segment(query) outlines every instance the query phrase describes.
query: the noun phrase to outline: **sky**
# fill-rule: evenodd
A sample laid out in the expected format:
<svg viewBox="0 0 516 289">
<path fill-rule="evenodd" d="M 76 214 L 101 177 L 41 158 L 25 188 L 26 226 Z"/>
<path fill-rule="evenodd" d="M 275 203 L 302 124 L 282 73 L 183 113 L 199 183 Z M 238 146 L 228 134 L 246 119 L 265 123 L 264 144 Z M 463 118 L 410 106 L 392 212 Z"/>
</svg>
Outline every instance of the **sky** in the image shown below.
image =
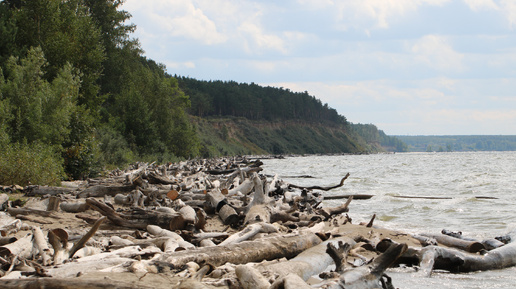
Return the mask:
<svg viewBox="0 0 516 289">
<path fill-rule="evenodd" d="M 139 39 L 146 56 L 166 66 L 168 74 L 186 76 L 202 80 L 224 80 L 287 88 L 293 91 L 307 92 L 335 109 L 353 123 L 373 124 L 389 135 L 516 135 L 516 0 L 284 0 L 280 1 L 214 0 L 126 0 L 122 8 L 132 15 L 130 22 L 138 26 L 134 36 Z"/>
</svg>

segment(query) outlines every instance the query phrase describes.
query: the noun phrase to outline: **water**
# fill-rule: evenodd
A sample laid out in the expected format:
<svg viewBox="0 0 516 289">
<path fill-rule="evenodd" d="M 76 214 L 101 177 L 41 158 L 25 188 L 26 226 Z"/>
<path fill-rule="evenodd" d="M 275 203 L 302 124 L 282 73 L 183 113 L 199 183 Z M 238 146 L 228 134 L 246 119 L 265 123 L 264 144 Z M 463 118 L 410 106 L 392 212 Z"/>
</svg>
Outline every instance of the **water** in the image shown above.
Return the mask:
<svg viewBox="0 0 516 289">
<path fill-rule="evenodd" d="M 514 178 L 516 174 L 516 152 L 454 152 L 450 153 L 406 153 L 367 155 L 315 156 L 264 160 L 264 174 L 278 174 L 280 178 L 293 184 L 306 186 L 315 185 L 326 186 L 338 184 L 343 176 L 349 172 L 350 176 L 341 187 L 327 192 L 328 195 L 355 194 L 371 194 L 375 196 L 369 200 L 356 200 L 351 203 L 349 214 L 355 223 L 369 220 L 373 213 L 377 215 L 375 225 L 411 233 L 439 233 L 443 229 L 462 231 L 465 236 L 481 239 L 503 235 L 516 227 L 516 212 L 514 208 L 516 197 Z M 507 269 L 463 274 L 437 273 L 431 278 L 422 278 L 411 269 L 394 270 L 389 273 L 396 288 L 516 288 L 516 268 Z M 452 199 L 429 199 L 397 198 L 393 196 L 446 197 Z M 335 206 L 346 200 L 324 200 L 324 206 Z M 309 175 L 315 178 L 287 178 L 301 175 Z M 493 197 L 497 199 L 485 199 L 476 197 Z"/>
</svg>

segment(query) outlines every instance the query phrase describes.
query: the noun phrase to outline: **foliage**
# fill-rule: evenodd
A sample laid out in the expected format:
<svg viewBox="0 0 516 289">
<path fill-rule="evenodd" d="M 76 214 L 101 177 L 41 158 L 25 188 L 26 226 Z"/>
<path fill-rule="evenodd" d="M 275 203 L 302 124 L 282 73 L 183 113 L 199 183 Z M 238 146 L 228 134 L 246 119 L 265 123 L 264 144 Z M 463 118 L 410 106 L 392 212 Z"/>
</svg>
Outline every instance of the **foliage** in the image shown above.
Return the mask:
<svg viewBox="0 0 516 289">
<path fill-rule="evenodd" d="M 138 41 L 129 35 L 137 28 L 132 24 L 126 24 L 132 15 L 120 9 L 123 0 L 34 0 L 28 1 L 2 0 L 0 4 L 0 137 L 0 145 L 21 148 L 31 148 L 35 143 L 49 147 L 61 156 L 56 163 L 62 165 L 66 172 L 66 178 L 84 178 L 97 175 L 104 165 L 121 165 L 139 158 L 154 158 L 159 161 L 191 157 L 199 154 L 200 145 L 194 127 L 189 123 L 185 110 L 190 104 L 189 98 L 179 89 L 177 80 L 166 74 L 164 66 L 142 56 Z"/>
<path fill-rule="evenodd" d="M 308 122 L 324 123 L 328 125 L 347 125 L 346 117 L 338 115 L 337 111 L 313 96 L 309 95 L 306 91 L 301 93 L 282 88 L 269 87 L 263 87 L 256 84 L 239 83 L 232 81 L 203 81 L 185 77 L 177 77 L 181 87 L 191 98 L 192 105 L 189 111 L 192 115 L 203 117 L 208 116 L 229 116 L 244 117 L 251 120 L 266 120 L 270 121 L 285 120 L 302 120 Z"/>
<path fill-rule="evenodd" d="M 2 153 L 0 156 L 0 184 L 9 185 L 17 184 L 24 186 L 31 184 L 46 185 L 58 185 L 64 176 L 64 174 L 61 157 L 53 147 L 38 143 L 29 144 L 23 143 L 14 143 L 12 144 L 4 144 L 0 146 Z"/>
<path fill-rule="evenodd" d="M 383 131 L 378 129 L 375 125 L 371 124 L 352 124 L 351 126 L 353 130 L 357 132 L 370 146 L 382 147 L 388 151 L 395 152 L 404 152 L 408 151 L 407 145 L 401 140 L 395 137 L 387 136 Z"/>
</svg>

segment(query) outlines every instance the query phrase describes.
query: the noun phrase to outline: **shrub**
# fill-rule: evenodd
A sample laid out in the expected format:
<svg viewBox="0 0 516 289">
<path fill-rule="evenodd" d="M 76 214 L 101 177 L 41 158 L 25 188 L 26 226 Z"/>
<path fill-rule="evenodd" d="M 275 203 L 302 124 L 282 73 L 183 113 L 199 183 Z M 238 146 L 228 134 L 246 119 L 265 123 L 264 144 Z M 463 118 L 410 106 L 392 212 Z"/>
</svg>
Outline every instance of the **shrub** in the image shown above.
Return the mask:
<svg viewBox="0 0 516 289">
<path fill-rule="evenodd" d="M 63 164 L 63 160 L 55 150 L 48 146 L 37 143 L 28 145 L 15 143 L 16 144 L 4 144 L 1 148 L 2 152 L 0 155 L 0 184 L 7 185 L 12 185 L 17 184 L 23 186 L 32 184 L 43 185 L 59 185 L 64 176 Z"/>
</svg>

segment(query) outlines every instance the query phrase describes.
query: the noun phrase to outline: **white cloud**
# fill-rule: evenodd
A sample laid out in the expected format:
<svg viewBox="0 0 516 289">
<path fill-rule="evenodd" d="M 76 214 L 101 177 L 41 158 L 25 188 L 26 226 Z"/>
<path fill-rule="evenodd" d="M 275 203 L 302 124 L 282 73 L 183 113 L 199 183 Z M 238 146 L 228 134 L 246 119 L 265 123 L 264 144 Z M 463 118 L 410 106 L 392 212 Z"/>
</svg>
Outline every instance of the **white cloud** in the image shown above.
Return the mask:
<svg viewBox="0 0 516 289">
<path fill-rule="evenodd" d="M 465 3 L 474 11 L 479 11 L 485 9 L 495 9 L 495 10 L 499 9 L 498 5 L 492 0 L 464 0 Z"/>
<path fill-rule="evenodd" d="M 512 0 L 501 0 L 501 5 L 503 13 L 505 14 L 509 22 L 511 28 L 516 25 L 516 1 Z"/>
<path fill-rule="evenodd" d="M 415 11 L 421 6 L 425 5 L 440 6 L 450 1 L 451 0 L 364 0 L 360 1 L 352 0 L 346 0 L 342 1 L 335 1 L 335 7 L 338 12 L 338 19 L 343 28 L 354 27 L 359 29 L 363 29 L 367 32 L 372 28 L 389 28 L 391 21 L 395 21 L 399 18 Z"/>
<path fill-rule="evenodd" d="M 238 29 L 240 36 L 243 40 L 245 50 L 249 53 L 256 53 L 261 54 L 265 48 L 265 50 L 275 50 L 283 53 L 287 52 L 283 39 L 276 35 L 272 34 L 265 33 L 256 21 L 246 21 L 239 26 Z"/>
<path fill-rule="evenodd" d="M 444 70 L 459 71 L 463 69 L 462 60 L 465 56 L 455 51 L 450 45 L 449 45 L 444 37 L 436 35 L 426 35 L 417 41 L 411 48 L 412 54 L 413 52 L 417 60 L 435 69 Z"/>
<path fill-rule="evenodd" d="M 161 0 L 153 0 L 151 5 L 150 3 L 136 0 L 129 0 L 124 4 L 123 8 L 129 10 L 133 15 L 138 14 L 141 18 L 147 20 L 145 33 L 159 34 L 162 36 L 183 37 L 189 39 L 193 39 L 207 45 L 211 45 L 221 43 L 227 41 L 227 36 L 219 32 L 215 23 L 204 14 L 203 10 L 195 5 L 192 1 L 186 0 L 171 1 Z"/>
</svg>

